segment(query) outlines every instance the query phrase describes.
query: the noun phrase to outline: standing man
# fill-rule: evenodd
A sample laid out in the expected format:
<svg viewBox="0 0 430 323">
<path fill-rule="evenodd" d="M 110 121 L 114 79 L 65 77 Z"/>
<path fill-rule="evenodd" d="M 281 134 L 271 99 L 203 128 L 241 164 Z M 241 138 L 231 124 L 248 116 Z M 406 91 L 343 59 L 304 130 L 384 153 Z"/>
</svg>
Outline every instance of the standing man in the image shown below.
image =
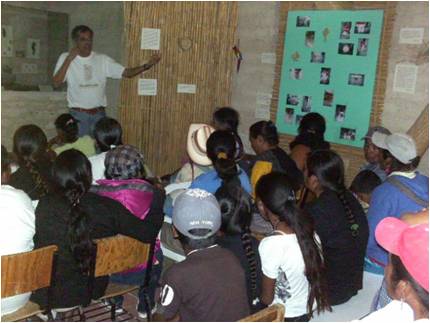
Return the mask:
<svg viewBox="0 0 430 323">
<path fill-rule="evenodd" d="M 79 122 L 79 137 L 87 134 L 91 135 L 96 122 L 106 115 L 105 110 L 107 103 L 105 88 L 107 78 L 121 79 L 122 77 L 131 78 L 149 69 L 153 66 L 158 63 L 161 58 L 160 54 L 154 54 L 147 63 L 137 67 L 125 68 L 106 55 L 97 53 L 92 50 L 93 32 L 88 26 L 82 25 L 78 25 L 72 31 L 71 36 L 76 45 L 68 52 L 61 54 L 55 67 L 53 79 L 54 87 L 58 87 L 66 80 L 68 84 L 67 93 L 68 108 L 70 108 L 70 112 Z"/>
</svg>

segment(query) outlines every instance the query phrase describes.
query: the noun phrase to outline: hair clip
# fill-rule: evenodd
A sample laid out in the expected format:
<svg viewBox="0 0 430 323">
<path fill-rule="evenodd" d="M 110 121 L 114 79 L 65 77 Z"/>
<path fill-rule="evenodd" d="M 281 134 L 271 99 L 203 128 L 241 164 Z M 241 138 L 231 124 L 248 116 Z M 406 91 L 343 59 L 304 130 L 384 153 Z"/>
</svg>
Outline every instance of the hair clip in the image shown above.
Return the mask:
<svg viewBox="0 0 430 323">
<path fill-rule="evenodd" d="M 217 158 L 220 159 L 228 159 L 227 154 L 224 152 L 220 152 L 217 154 Z"/>
<path fill-rule="evenodd" d="M 110 149 L 112 149 L 116 148 L 116 145 L 110 145 Z"/>
<path fill-rule="evenodd" d="M 291 190 L 291 191 L 287 198 L 288 201 L 294 201 L 295 203 L 296 199 L 296 196 L 294 190 Z"/>
<path fill-rule="evenodd" d="M 66 125 L 68 125 L 74 123 L 74 119 L 73 118 L 69 119 L 66 123 Z"/>
</svg>

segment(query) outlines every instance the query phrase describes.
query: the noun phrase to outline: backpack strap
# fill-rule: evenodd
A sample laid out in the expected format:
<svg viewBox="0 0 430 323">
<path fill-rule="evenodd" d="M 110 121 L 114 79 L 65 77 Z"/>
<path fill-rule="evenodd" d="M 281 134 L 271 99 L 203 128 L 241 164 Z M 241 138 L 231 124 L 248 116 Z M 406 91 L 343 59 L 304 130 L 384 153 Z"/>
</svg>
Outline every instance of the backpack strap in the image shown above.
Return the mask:
<svg viewBox="0 0 430 323">
<path fill-rule="evenodd" d="M 417 196 L 412 190 L 395 177 L 394 176 L 390 176 L 385 180 L 388 182 L 399 189 L 399 190 L 416 203 L 421 206 L 425 208 L 428 208 L 428 201 L 426 201 Z"/>
</svg>

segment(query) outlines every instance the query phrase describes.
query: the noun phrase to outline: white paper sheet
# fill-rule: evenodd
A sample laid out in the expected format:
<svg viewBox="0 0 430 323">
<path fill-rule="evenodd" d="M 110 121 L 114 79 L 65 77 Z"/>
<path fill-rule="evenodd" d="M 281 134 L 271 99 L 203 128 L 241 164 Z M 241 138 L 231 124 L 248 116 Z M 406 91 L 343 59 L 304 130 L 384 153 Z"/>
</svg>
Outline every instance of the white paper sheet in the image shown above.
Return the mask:
<svg viewBox="0 0 430 323">
<path fill-rule="evenodd" d="M 255 118 L 269 120 L 270 118 L 270 105 L 272 96 L 271 93 L 257 92 L 256 101 Z"/>
<path fill-rule="evenodd" d="M 178 83 L 177 86 L 177 93 L 181 93 L 194 94 L 196 93 L 196 85 L 194 84 L 182 84 Z"/>
<path fill-rule="evenodd" d="M 400 29 L 399 38 L 399 43 L 404 44 L 422 44 L 423 42 L 424 32 L 424 28 L 402 28 Z"/>
<path fill-rule="evenodd" d="M 272 94 L 271 93 L 257 92 L 256 101 L 257 104 L 270 105 L 271 100 L 272 96 Z"/>
<path fill-rule="evenodd" d="M 141 49 L 159 50 L 160 48 L 160 33 L 161 35 L 160 29 L 152 28 L 142 28 L 141 41 Z"/>
<path fill-rule="evenodd" d="M 139 79 L 138 84 L 138 95 L 149 96 L 155 96 L 157 93 L 157 79 Z"/>
<path fill-rule="evenodd" d="M 262 53 L 261 56 L 261 62 L 265 64 L 275 64 L 276 62 L 276 54 L 274 53 Z"/>
<path fill-rule="evenodd" d="M 417 65 L 411 64 L 397 64 L 395 68 L 394 80 L 393 85 L 393 91 L 406 93 L 413 94 L 415 93 L 415 89 L 418 69 Z"/>
</svg>

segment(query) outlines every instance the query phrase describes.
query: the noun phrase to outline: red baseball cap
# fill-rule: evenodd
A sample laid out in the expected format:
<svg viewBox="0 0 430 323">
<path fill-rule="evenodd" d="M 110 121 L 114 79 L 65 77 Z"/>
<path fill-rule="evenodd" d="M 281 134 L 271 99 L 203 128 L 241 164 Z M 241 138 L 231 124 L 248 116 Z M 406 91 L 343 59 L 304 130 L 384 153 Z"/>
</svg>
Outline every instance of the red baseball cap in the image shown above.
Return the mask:
<svg viewBox="0 0 430 323">
<path fill-rule="evenodd" d="M 387 217 L 380 222 L 376 228 L 375 234 L 377 242 L 385 249 L 389 252 L 400 257 L 402 262 L 409 273 L 425 290 L 429 291 L 429 228 L 428 224 L 422 224 L 411 226 L 404 222 L 394 217 Z"/>
</svg>

